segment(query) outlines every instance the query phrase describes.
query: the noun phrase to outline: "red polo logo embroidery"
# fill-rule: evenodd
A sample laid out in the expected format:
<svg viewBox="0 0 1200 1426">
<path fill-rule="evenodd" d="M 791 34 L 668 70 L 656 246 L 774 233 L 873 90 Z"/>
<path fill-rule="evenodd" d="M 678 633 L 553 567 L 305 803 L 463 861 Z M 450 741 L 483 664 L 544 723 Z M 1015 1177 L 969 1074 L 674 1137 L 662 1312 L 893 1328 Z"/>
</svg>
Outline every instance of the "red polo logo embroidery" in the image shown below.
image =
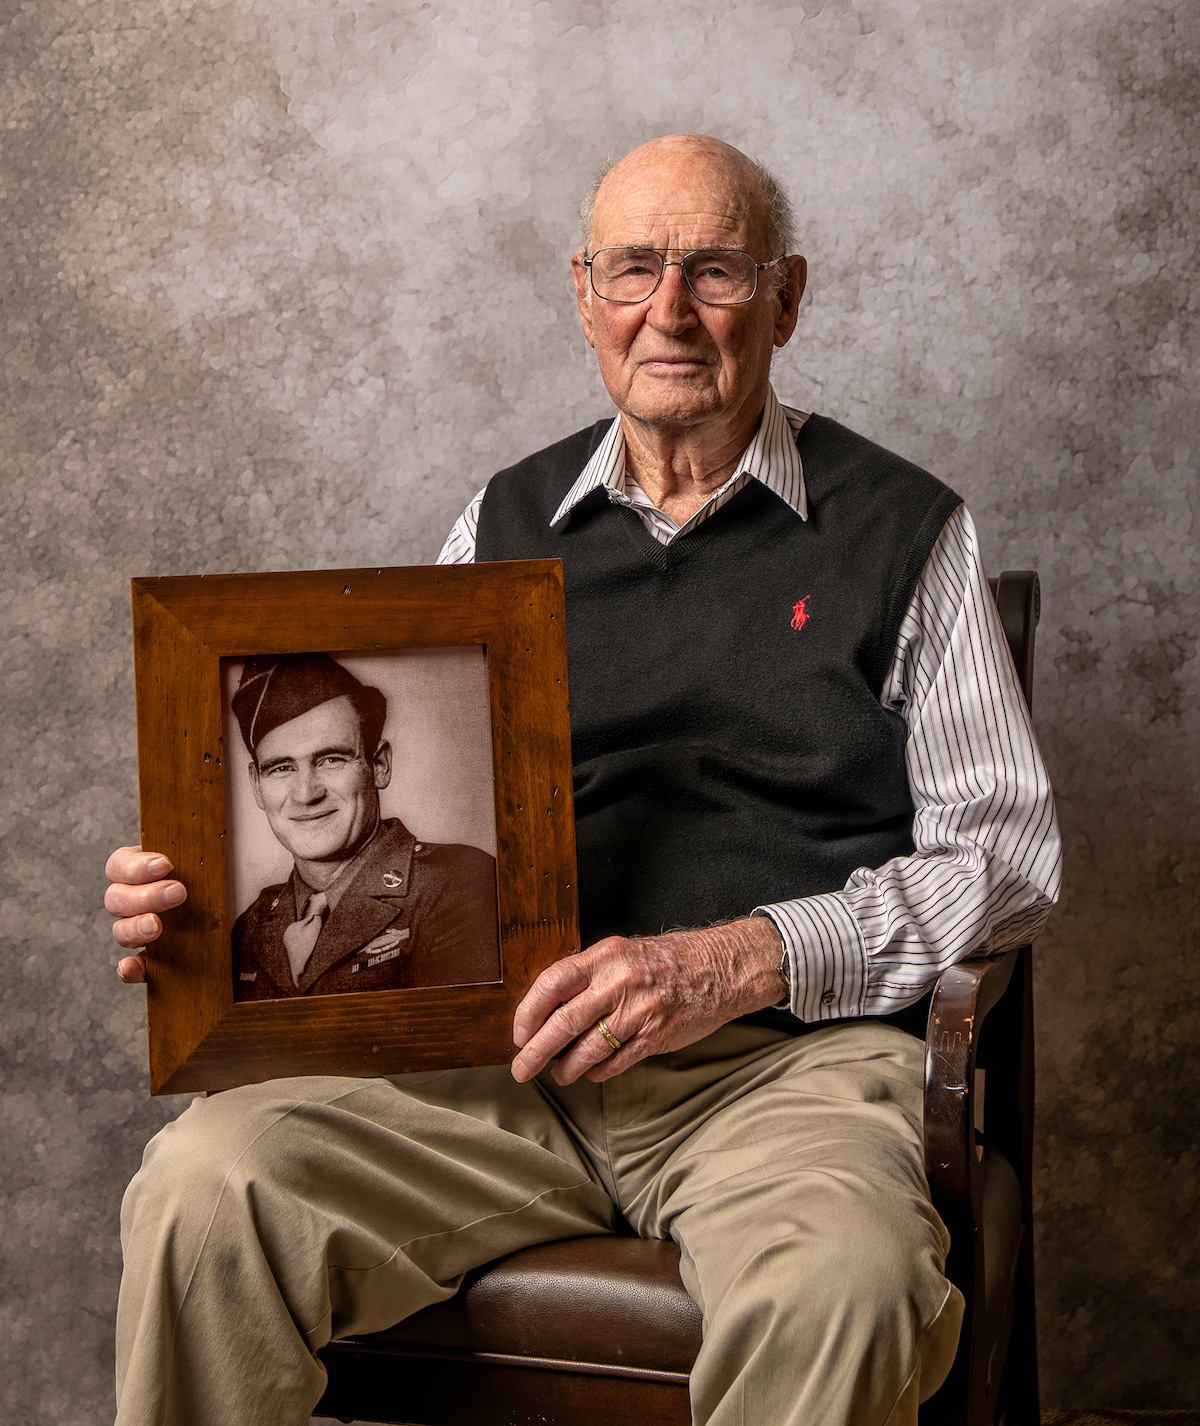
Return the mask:
<svg viewBox="0 0 1200 1426">
<path fill-rule="evenodd" d="M 802 629 L 809 619 L 809 614 L 806 607 L 811 595 L 806 595 L 793 606 L 793 617 L 791 621 L 791 628 L 798 631 Z"/>
</svg>

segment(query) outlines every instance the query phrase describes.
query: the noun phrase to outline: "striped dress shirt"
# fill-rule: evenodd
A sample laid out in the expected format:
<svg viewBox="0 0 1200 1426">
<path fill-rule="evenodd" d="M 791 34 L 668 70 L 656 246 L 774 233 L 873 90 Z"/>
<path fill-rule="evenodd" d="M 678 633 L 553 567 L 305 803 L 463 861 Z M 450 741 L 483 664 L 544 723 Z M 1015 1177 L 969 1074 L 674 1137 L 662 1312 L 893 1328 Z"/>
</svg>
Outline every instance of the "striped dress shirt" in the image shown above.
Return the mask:
<svg viewBox="0 0 1200 1426">
<path fill-rule="evenodd" d="M 915 1002 L 954 962 L 1021 944 L 1036 935 L 1059 893 L 1061 846 L 1049 783 L 984 572 L 975 525 L 961 504 L 946 523 L 925 564 L 904 619 L 880 700 L 903 716 L 907 731 L 904 760 L 914 805 L 913 852 L 875 868 L 859 868 L 839 891 L 753 908 L 776 923 L 791 963 L 792 1012 L 806 1022 L 888 1013 Z M 682 526 L 655 506 L 625 471 L 625 443 L 618 417 L 554 514 L 553 524 L 595 488 L 606 487 L 610 501 L 633 508 L 654 537 L 665 545 L 709 519 L 748 481 L 756 478 L 807 520 L 804 475 L 794 438 L 808 414 L 782 405 L 770 389 L 759 428 L 728 481 Z M 473 562 L 482 490 L 453 527 L 438 563 Z"/>
</svg>

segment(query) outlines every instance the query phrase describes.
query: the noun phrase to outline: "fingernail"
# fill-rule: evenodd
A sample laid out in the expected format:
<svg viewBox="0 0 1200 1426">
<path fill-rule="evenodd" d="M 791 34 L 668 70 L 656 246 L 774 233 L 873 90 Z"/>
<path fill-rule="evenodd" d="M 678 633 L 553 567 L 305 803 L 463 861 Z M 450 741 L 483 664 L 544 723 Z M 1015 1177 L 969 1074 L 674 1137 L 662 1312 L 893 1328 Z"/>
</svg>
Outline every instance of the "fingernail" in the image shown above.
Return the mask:
<svg viewBox="0 0 1200 1426">
<path fill-rule="evenodd" d="M 155 878 L 166 876 L 173 869 L 173 865 L 165 856 L 155 856 L 148 863 L 146 869 L 149 875 Z"/>
<path fill-rule="evenodd" d="M 167 886 L 162 893 L 162 899 L 164 906 L 171 907 L 181 904 L 186 898 L 186 889 L 182 883 L 176 882 Z"/>
<path fill-rule="evenodd" d="M 159 930 L 159 924 L 157 919 L 154 915 L 149 914 L 139 917 L 137 924 L 137 934 L 144 937 L 154 936 Z"/>
</svg>

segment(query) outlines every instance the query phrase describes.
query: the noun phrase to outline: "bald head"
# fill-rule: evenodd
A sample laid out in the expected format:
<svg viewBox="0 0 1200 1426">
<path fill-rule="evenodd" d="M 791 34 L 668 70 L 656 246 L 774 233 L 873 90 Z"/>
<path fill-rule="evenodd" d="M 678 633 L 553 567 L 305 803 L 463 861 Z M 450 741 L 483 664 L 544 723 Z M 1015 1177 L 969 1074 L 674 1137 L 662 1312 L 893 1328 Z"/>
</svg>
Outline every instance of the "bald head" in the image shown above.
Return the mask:
<svg viewBox="0 0 1200 1426">
<path fill-rule="evenodd" d="M 615 204 L 626 205 L 631 199 L 649 215 L 655 204 L 655 194 L 669 192 L 680 196 L 681 188 L 691 189 L 690 200 L 705 211 L 720 209 L 723 216 L 743 222 L 753 233 L 762 258 L 772 258 L 792 252 L 795 243 L 793 214 L 790 202 L 778 181 L 764 166 L 718 138 L 699 134 L 675 134 L 651 140 L 600 171 L 589 187 L 581 211 L 584 248 L 593 252 L 598 217 Z"/>
</svg>

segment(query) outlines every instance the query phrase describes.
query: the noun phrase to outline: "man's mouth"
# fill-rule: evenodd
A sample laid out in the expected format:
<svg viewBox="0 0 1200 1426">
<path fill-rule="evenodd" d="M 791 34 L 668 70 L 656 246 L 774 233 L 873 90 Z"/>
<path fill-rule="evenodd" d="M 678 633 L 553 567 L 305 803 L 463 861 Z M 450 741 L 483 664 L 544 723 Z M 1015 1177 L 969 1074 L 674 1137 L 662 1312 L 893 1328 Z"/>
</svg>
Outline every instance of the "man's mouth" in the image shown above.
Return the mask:
<svg viewBox="0 0 1200 1426">
<path fill-rule="evenodd" d="M 654 356 L 641 359 L 639 364 L 642 369 L 655 369 L 667 371 L 671 370 L 700 369 L 707 365 L 701 358 L 689 356 Z"/>
<path fill-rule="evenodd" d="M 292 815 L 288 820 L 298 823 L 309 823 L 323 820 L 331 816 L 335 815 L 336 809 L 328 809 L 324 811 L 310 814 Z"/>
</svg>

